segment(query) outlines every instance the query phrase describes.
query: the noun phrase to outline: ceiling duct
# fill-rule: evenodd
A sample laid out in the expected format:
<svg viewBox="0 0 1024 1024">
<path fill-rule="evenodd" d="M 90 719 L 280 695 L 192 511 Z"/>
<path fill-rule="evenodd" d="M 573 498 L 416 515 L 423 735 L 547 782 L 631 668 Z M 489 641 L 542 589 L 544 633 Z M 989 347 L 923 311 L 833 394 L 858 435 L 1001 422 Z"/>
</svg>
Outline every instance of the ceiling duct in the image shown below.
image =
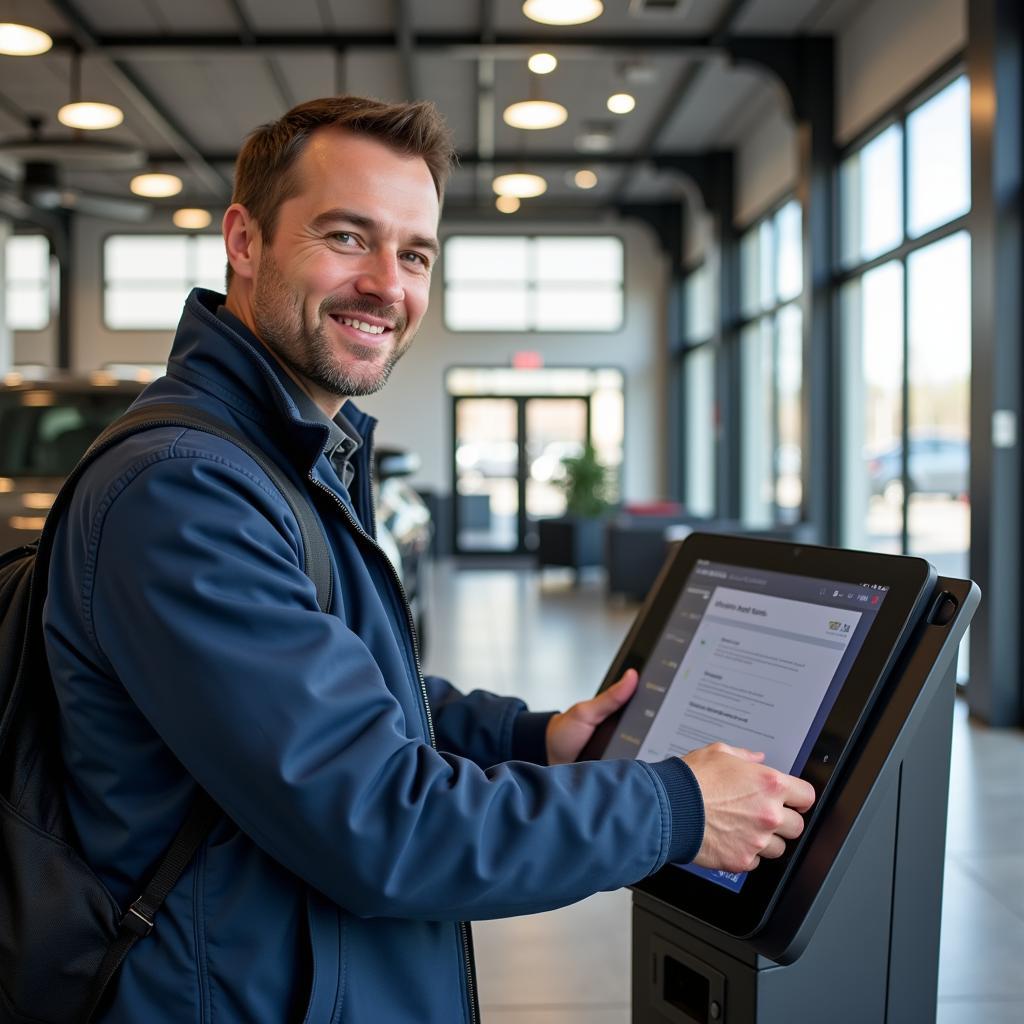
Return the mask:
<svg viewBox="0 0 1024 1024">
<path fill-rule="evenodd" d="M 630 0 L 629 7 L 629 12 L 632 16 L 641 17 L 652 15 L 673 15 L 682 16 L 687 14 L 694 0 Z"/>
</svg>

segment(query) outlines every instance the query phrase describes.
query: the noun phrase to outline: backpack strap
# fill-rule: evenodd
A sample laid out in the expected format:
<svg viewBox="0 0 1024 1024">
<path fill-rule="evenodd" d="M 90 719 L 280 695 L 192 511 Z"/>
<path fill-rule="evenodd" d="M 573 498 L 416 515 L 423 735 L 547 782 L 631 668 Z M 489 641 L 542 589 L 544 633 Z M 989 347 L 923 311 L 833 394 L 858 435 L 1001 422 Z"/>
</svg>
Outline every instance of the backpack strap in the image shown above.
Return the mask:
<svg viewBox="0 0 1024 1024">
<path fill-rule="evenodd" d="M 86 468 L 99 456 L 119 442 L 139 432 L 162 426 L 178 426 L 210 433 L 232 443 L 252 458 L 280 491 L 298 522 L 303 549 L 303 570 L 315 585 L 318 606 L 325 614 L 331 607 L 333 586 L 329 548 L 319 520 L 308 499 L 269 455 L 214 416 L 184 405 L 163 403 L 131 410 L 100 433 L 64 483 L 47 519 L 37 557 L 37 568 L 44 573 L 41 583 L 44 589 L 54 531 L 76 485 Z M 121 919 L 118 935 L 108 948 L 94 981 L 85 1021 L 92 1019 L 117 971 L 134 944 L 152 930 L 157 912 L 221 814 L 216 804 L 201 788 L 185 819 L 149 881 Z"/>
<path fill-rule="evenodd" d="M 218 418 L 201 410 L 173 403 L 162 403 L 131 410 L 100 434 L 87 451 L 61 491 L 73 487 L 81 471 L 103 452 L 125 438 L 143 430 L 164 426 L 179 426 L 202 431 L 229 441 L 246 453 L 272 481 L 285 499 L 298 523 L 303 549 L 303 570 L 315 585 L 318 606 L 326 613 L 331 609 L 333 583 L 329 550 L 319 519 L 311 507 L 309 498 L 302 493 L 273 459 Z"/>
</svg>

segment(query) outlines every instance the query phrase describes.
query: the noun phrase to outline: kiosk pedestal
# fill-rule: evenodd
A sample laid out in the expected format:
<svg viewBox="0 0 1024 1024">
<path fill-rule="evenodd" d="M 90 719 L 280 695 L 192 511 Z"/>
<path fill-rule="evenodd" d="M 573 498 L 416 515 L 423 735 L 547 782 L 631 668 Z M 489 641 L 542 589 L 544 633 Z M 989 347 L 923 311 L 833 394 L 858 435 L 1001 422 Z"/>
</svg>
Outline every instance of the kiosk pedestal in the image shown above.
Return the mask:
<svg viewBox="0 0 1024 1024">
<path fill-rule="evenodd" d="M 752 937 L 732 937 L 643 892 L 634 893 L 632 999 L 633 1024 L 792 1024 L 825 1020 L 832 1024 L 921 1024 L 935 1019 L 943 868 L 957 649 L 980 597 L 970 582 L 939 578 L 936 603 L 910 643 L 834 785 L 801 860 L 792 871 L 767 922 Z"/>
</svg>

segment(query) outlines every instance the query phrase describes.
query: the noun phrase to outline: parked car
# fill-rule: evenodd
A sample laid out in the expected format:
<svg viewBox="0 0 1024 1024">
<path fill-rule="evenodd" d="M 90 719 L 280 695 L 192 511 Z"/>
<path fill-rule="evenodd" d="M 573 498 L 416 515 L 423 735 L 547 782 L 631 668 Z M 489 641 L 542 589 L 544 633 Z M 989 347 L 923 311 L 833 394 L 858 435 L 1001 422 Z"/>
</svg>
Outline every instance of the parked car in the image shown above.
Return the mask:
<svg viewBox="0 0 1024 1024">
<path fill-rule="evenodd" d="M 31 541 L 40 533 L 48 511 L 62 483 L 93 440 L 134 401 L 145 385 L 141 382 L 118 379 L 105 371 L 86 378 L 55 378 L 9 382 L 0 387 L 0 552 Z M 432 532 L 431 517 L 426 505 L 404 478 L 419 468 L 419 457 L 396 449 L 376 449 L 378 541 L 397 569 L 410 600 L 418 631 L 426 633 L 426 577 Z"/>
<path fill-rule="evenodd" d="M 957 499 L 967 492 L 969 475 L 969 445 L 967 439 L 933 434 L 911 436 L 909 444 L 909 484 L 912 492 L 928 494 L 945 494 Z M 902 467 L 903 447 L 901 442 L 867 455 L 871 495 L 884 495 L 886 499 L 895 503 L 902 501 L 903 486 Z"/>
</svg>

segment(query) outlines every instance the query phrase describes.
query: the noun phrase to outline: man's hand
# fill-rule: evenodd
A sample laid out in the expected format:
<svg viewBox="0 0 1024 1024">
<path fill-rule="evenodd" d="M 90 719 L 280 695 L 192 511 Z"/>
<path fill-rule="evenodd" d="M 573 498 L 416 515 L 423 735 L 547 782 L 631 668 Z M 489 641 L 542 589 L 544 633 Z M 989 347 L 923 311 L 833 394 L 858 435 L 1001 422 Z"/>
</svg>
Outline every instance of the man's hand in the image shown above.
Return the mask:
<svg viewBox="0 0 1024 1024">
<path fill-rule="evenodd" d="M 549 765 L 570 763 L 575 761 L 599 724 L 625 704 L 637 689 L 638 673 L 631 668 L 615 683 L 593 698 L 573 705 L 564 712 L 554 715 L 548 724 L 546 732 L 546 746 Z"/>
<path fill-rule="evenodd" d="M 778 858 L 785 850 L 785 840 L 798 838 L 805 826 L 800 815 L 811 807 L 815 799 L 814 789 L 805 781 L 784 774 L 762 764 L 764 755 L 718 742 L 687 754 L 683 759 L 694 772 L 703 796 L 705 809 L 705 829 L 703 841 L 694 863 L 703 867 L 733 872 L 744 872 L 754 869 L 763 857 Z"/>
</svg>

